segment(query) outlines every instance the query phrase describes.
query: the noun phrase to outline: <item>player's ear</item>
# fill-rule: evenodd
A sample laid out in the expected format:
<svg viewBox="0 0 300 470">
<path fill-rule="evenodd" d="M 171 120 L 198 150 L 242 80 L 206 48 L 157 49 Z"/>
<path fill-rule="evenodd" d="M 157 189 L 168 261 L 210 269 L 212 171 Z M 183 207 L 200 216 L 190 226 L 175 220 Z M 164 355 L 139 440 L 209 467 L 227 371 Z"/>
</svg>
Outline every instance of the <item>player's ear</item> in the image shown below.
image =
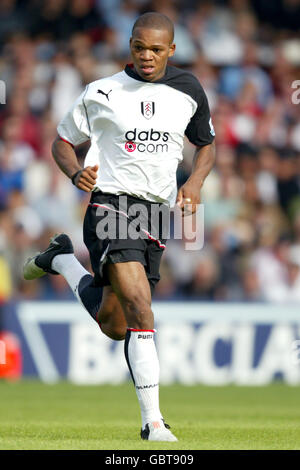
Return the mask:
<svg viewBox="0 0 300 470">
<path fill-rule="evenodd" d="M 168 57 L 172 57 L 174 55 L 176 48 L 176 47 L 175 43 L 174 43 L 170 45 L 169 48 L 169 52 Z"/>
</svg>

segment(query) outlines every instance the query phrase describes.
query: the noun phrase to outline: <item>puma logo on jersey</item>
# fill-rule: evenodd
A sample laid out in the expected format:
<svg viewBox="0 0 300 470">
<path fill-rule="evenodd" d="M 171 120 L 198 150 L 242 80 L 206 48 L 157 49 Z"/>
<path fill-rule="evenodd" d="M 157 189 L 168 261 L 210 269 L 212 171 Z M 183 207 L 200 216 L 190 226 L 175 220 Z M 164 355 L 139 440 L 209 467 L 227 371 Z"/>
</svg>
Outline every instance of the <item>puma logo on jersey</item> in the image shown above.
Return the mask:
<svg viewBox="0 0 300 470">
<path fill-rule="evenodd" d="M 111 90 L 107 93 L 103 92 L 103 91 L 99 89 L 98 88 L 97 93 L 99 93 L 106 96 L 106 97 L 109 102 L 109 96 L 108 98 L 109 93 L 113 90 Z"/>
</svg>

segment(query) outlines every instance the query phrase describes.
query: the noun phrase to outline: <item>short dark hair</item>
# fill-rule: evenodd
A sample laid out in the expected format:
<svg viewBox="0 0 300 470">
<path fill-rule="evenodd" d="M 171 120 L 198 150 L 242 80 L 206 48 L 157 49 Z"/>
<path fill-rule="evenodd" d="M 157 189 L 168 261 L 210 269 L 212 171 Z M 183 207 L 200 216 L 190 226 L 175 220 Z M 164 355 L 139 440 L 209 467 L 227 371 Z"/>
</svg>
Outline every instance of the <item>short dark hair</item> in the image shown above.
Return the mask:
<svg viewBox="0 0 300 470">
<path fill-rule="evenodd" d="M 132 35 L 134 34 L 134 30 L 139 27 L 149 28 L 150 29 L 167 30 L 170 35 L 170 42 L 172 43 L 174 39 L 174 27 L 173 23 L 166 15 L 156 12 L 148 12 L 141 15 L 136 21 L 133 26 L 132 31 Z"/>
</svg>

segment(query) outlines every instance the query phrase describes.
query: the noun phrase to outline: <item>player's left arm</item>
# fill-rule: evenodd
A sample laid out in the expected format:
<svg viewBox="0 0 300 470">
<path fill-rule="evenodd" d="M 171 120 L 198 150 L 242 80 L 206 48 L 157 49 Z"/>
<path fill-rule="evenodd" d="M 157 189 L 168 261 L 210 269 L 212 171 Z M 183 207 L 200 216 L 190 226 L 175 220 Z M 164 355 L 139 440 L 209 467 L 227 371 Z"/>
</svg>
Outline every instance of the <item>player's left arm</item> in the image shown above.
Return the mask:
<svg viewBox="0 0 300 470">
<path fill-rule="evenodd" d="M 178 191 L 177 196 L 176 204 L 182 209 L 183 213 L 193 213 L 197 211 L 197 206 L 201 201 L 200 191 L 207 176 L 210 172 L 215 162 L 215 143 L 213 142 L 210 144 L 196 148 L 193 163 L 192 173 L 184 185 L 182 185 Z"/>
<path fill-rule="evenodd" d="M 197 104 L 196 110 L 189 122 L 185 132 L 185 134 L 189 140 L 196 148 L 193 162 L 192 173 L 186 182 L 178 191 L 176 203 L 182 209 L 183 215 L 197 212 L 197 205 L 201 203 L 200 191 L 207 176 L 213 167 L 215 159 L 215 146 L 214 142 L 215 134 L 210 113 L 208 101 L 207 97 L 200 83 L 196 78 L 189 74 L 185 76 L 187 85 L 187 90 Z"/>
</svg>

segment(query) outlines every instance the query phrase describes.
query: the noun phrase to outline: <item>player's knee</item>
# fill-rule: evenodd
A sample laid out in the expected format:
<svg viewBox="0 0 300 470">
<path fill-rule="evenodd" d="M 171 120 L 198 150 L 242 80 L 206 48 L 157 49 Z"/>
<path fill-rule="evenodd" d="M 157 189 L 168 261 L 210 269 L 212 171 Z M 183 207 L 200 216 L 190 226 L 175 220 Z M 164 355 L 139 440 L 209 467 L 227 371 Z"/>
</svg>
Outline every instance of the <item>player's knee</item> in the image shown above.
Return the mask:
<svg viewBox="0 0 300 470">
<path fill-rule="evenodd" d="M 103 333 L 111 339 L 118 341 L 124 340 L 126 335 L 127 328 L 125 326 L 117 325 L 112 325 L 108 322 L 109 323 L 101 323 L 100 327 Z"/>
<path fill-rule="evenodd" d="M 128 294 L 123 295 L 122 304 L 125 309 L 133 313 L 136 312 L 142 312 L 142 313 L 146 312 L 151 311 L 151 298 L 149 299 L 145 297 L 144 293 L 138 290 L 134 293 Z"/>
<path fill-rule="evenodd" d="M 126 312 L 126 316 L 127 322 L 130 327 L 142 329 L 147 329 L 152 328 L 153 318 L 153 314 L 151 309 L 151 305 L 146 301 L 141 298 L 133 298 L 131 299 L 126 299 L 123 304 L 124 310 Z"/>
<path fill-rule="evenodd" d="M 133 296 L 130 298 L 125 298 L 123 302 L 123 306 L 127 313 L 141 317 L 147 316 L 151 311 L 151 306 L 146 300 L 141 297 L 137 296 Z"/>
</svg>

